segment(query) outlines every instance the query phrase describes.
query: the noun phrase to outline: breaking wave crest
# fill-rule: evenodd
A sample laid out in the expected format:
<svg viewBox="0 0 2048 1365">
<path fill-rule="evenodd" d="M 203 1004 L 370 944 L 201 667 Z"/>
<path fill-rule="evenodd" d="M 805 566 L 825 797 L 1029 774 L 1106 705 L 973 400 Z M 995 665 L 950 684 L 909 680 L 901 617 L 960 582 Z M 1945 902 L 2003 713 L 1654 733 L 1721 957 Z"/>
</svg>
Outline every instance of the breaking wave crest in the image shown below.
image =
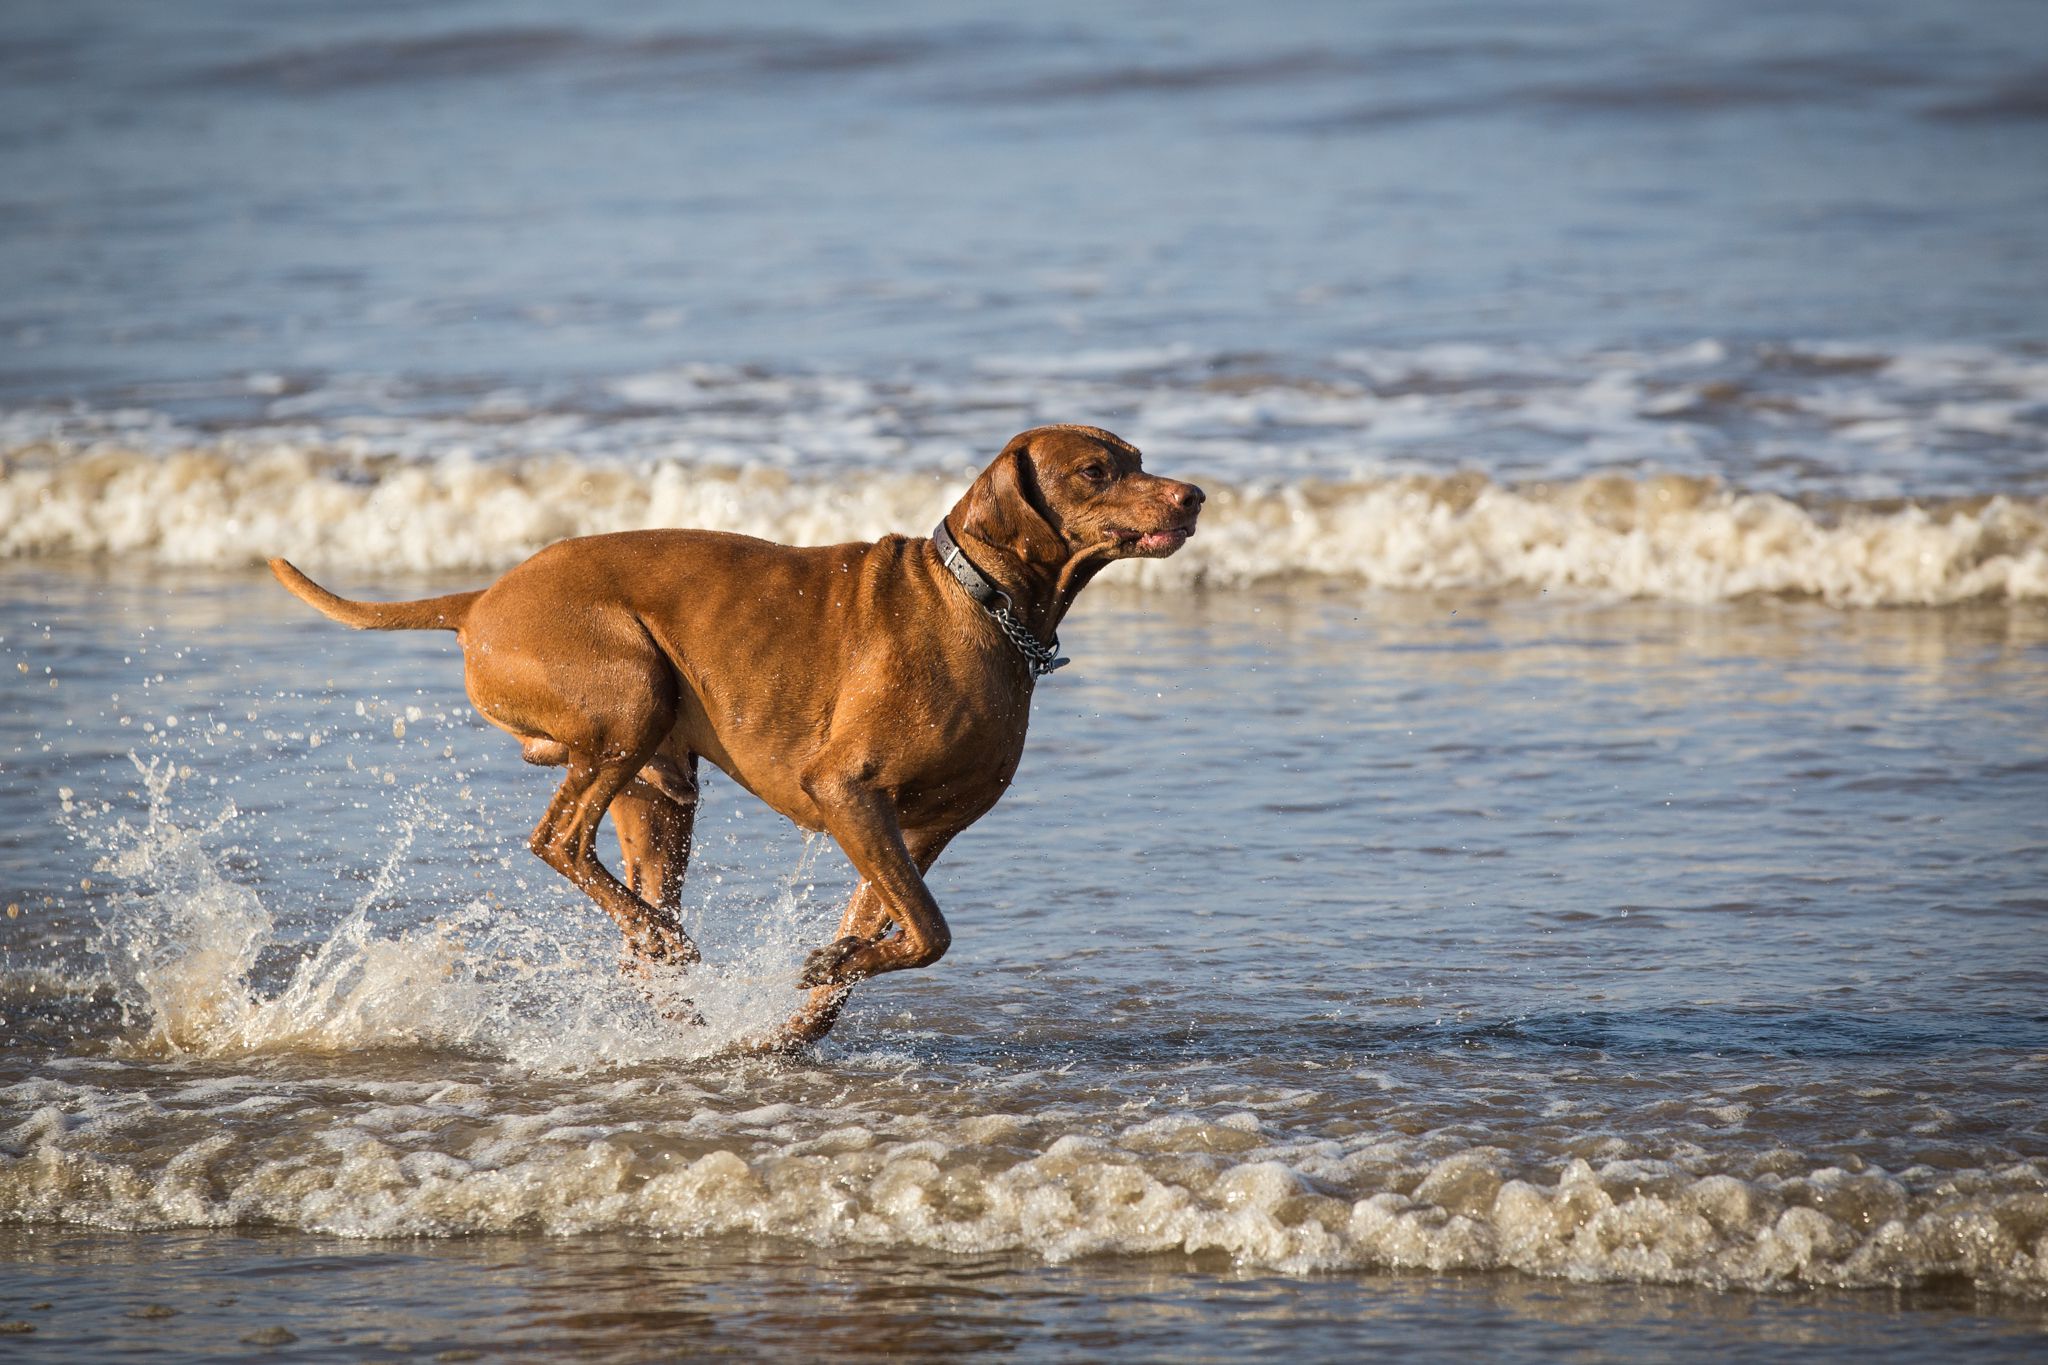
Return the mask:
<svg viewBox="0 0 2048 1365">
<path fill-rule="evenodd" d="M 1570 1160 L 1533 1170 L 1504 1150 L 1479 1147 L 1433 1161 L 1414 1141 L 1301 1143 L 1248 1115 L 1171 1115 L 1123 1125 L 1068 1125 L 1020 1114 L 876 1119 L 783 1103 L 746 1106 L 689 1081 L 615 1080 L 600 1101 L 508 1113 L 480 1083 L 387 1083 L 340 1098 L 347 1115 L 324 1133 L 262 1136 L 231 1122 L 206 1134 L 183 1107 L 113 1102 L 89 1083 L 52 1079 L 13 1088 L 27 1117 L 0 1136 L 0 1218 L 121 1228 L 266 1225 L 357 1237 L 636 1232 L 673 1237 L 773 1236 L 816 1245 L 916 1247 L 952 1254 L 1019 1253 L 1056 1262 L 1083 1256 L 1222 1253 L 1241 1265 L 1292 1274 L 1360 1268 L 1520 1271 L 1549 1277 L 1757 1288 L 1901 1286 L 1960 1276 L 1984 1289 L 2032 1297 L 2048 1292 L 2048 1213 L 2036 1168 L 1942 1173 L 1819 1168 L 1727 1174 L 1708 1161 Z M 252 1111 L 308 1101 L 291 1086 L 238 1084 L 213 1097 Z M 173 1153 L 150 1126 L 166 1127 L 191 1145 Z M 631 1112 L 631 1121 L 593 1122 L 598 1109 Z"/>
<path fill-rule="evenodd" d="M 1810 504 L 1695 477 L 1598 475 L 1508 487 L 1476 474 L 1409 474 L 1374 479 L 1212 484 L 1200 536 L 1178 557 L 1119 570 L 1116 577 L 1146 586 L 1235 588 L 1308 576 L 1393 588 L 1521 588 L 1693 601 L 1762 596 L 1808 597 L 1846 608 L 2048 599 L 2048 499 L 2021 496 Z M 687 526 L 736 531 L 790 543 L 826 543 L 927 529 L 958 496 L 966 471 L 846 472 L 814 477 L 774 467 L 531 455 L 508 459 L 365 457 L 322 446 L 224 443 L 165 452 L 36 444 L 0 453 L 0 556 L 130 556 L 168 565 L 252 566 L 277 553 L 332 570 L 495 571 L 562 537 L 644 527 Z"/>
</svg>

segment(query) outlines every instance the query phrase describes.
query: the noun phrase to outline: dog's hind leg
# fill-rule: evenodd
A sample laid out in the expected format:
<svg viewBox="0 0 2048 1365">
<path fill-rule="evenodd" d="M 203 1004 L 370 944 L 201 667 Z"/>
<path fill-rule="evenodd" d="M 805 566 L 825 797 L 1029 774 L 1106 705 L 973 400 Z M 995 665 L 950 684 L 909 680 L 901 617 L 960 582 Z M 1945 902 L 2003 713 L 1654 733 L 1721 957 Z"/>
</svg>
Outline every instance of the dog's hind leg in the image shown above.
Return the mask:
<svg viewBox="0 0 2048 1365">
<path fill-rule="evenodd" d="M 608 811 L 621 849 L 623 878 L 629 888 L 650 906 L 667 915 L 679 915 L 681 890 L 689 863 L 698 798 L 697 757 L 689 754 L 681 764 L 665 755 L 656 755 L 613 800 Z"/>
<path fill-rule="evenodd" d="M 534 853 L 591 897 L 615 920 L 635 957 L 648 964 L 680 966 L 698 961 L 702 957 L 684 932 L 676 909 L 642 899 L 604 867 L 595 854 L 595 832 L 605 813 L 634 780 L 653 753 L 649 750 L 600 762 L 572 751 L 566 776 L 529 842 Z"/>
<path fill-rule="evenodd" d="M 569 626 L 558 615 L 512 611 L 488 593 L 468 620 L 464 639 L 466 688 L 479 714 L 518 738 L 527 763 L 566 767 L 566 775 L 529 840 L 534 853 L 595 901 L 618 924 L 637 963 L 685 965 L 700 959 L 669 896 L 640 897 L 601 863 L 596 852 L 597 829 L 615 800 L 639 779 L 654 791 L 669 785 L 668 800 L 685 790 L 680 769 L 655 759 L 674 730 L 678 697 L 677 675 L 635 617 L 615 611 L 578 615 Z M 657 820 L 644 819 L 645 805 L 636 793 L 626 799 L 625 823 L 673 853 L 687 834 L 672 812 Z"/>
</svg>

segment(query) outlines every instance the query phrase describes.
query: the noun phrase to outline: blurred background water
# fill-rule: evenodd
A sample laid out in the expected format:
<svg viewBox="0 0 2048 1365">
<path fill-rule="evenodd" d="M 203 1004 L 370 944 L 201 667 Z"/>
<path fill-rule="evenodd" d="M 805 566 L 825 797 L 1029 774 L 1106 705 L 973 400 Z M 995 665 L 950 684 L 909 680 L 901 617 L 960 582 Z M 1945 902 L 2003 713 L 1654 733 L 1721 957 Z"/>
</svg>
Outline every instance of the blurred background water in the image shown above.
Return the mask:
<svg viewBox="0 0 2048 1365">
<path fill-rule="evenodd" d="M 912 3 L 876 7 L 473 0 L 434 6 L 230 3 L 175 7 L 87 1 L 11 13 L 3 84 L 6 395 L 39 398 L 258 370 L 557 380 L 689 361 L 854 367 L 1170 345 L 1307 362 L 1341 348 L 1432 339 L 1592 342 L 1819 336 L 1863 340 L 2040 340 L 2048 162 L 2040 130 L 2048 16 L 2024 0 L 1925 5 L 1852 3 L 1282 4 L 1043 4 L 1007 11 Z"/>
</svg>

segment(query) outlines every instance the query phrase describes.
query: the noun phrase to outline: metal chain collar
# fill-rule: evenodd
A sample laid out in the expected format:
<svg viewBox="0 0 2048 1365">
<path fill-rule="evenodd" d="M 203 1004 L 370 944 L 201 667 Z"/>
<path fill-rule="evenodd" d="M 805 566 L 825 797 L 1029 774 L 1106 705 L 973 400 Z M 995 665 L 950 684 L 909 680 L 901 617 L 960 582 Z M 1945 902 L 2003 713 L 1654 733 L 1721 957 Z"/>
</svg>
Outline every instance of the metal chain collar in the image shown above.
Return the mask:
<svg viewBox="0 0 2048 1365">
<path fill-rule="evenodd" d="M 968 560 L 942 519 L 931 535 L 944 566 L 971 598 L 986 611 L 1001 631 L 1025 657 L 1033 679 L 1041 678 L 1071 661 L 1058 655 L 1058 640 L 1056 634 L 1049 646 L 1040 642 L 1011 611 L 1011 598 Z"/>
<path fill-rule="evenodd" d="M 1072 662 L 1067 658 L 1058 656 L 1058 640 L 1056 634 L 1050 646 L 1041 643 L 1012 613 L 1005 598 L 1004 604 L 993 608 L 985 608 L 1000 629 L 1026 658 L 1034 681 Z"/>
</svg>

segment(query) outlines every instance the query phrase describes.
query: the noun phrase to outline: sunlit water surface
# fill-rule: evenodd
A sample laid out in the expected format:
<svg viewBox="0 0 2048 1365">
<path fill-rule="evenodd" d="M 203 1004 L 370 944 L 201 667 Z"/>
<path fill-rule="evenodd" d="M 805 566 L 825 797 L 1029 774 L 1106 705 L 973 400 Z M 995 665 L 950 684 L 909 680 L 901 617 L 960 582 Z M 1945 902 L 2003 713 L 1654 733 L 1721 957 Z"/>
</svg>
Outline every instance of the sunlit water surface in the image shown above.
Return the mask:
<svg viewBox="0 0 2048 1365">
<path fill-rule="evenodd" d="M 2039 7 L 1994 0 L 1826 5 L 1045 4 L 996 20 L 941 6 L 546 4 L 184 6 L 85 0 L 0 17 L 0 1327 L 0 1352 L 217 1359 L 224 1347 L 351 1360 L 415 1354 L 1349 1357 L 1412 1348 L 1495 1359 L 2039 1354 L 2048 1271 L 2048 728 L 2048 191 Z M 735 1060 L 730 1044 L 780 1020 L 850 886 L 846 865 L 714 777 L 686 905 L 710 961 L 679 983 L 707 1021 L 684 1029 L 617 974 L 615 931 L 523 847 L 552 782 L 467 711 L 447 639 L 349 636 L 250 570 L 278 552 L 365 596 L 474 585 L 554 538 L 641 525 L 715 526 L 799 544 L 925 531 L 1012 431 L 1072 419 L 1107 424 L 1210 492 L 1201 535 L 1174 560 L 1113 571 L 1065 632 L 1075 665 L 1044 685 L 1017 790 L 935 869 L 956 942 L 936 969 L 866 985 L 829 1043 L 792 1063 Z"/>
<path fill-rule="evenodd" d="M 1066 632 L 1076 664 L 1044 684 L 1016 792 L 948 852 L 932 878 L 957 940 L 938 968 L 868 984 L 827 1045 L 787 1064 L 736 1059 L 722 1049 L 788 1013 L 800 954 L 826 938 L 852 878 L 840 857 L 714 778 L 685 901 L 709 961 L 683 984 L 708 1023 L 678 1027 L 617 974 L 615 931 L 523 849 L 551 782 L 466 709 L 448 637 L 344 634 L 253 575 L 109 575 L 57 565 L 6 570 L 8 600 L 41 604 L 5 631 L 4 989 L 0 1201 L 30 1282 L 62 1245 L 167 1275 L 230 1275 L 269 1243 L 81 1242 L 75 1228 L 285 1230 L 309 1236 L 655 1237 L 700 1286 L 725 1247 L 773 1281 L 822 1286 L 875 1258 L 913 1279 L 970 1265 L 1063 1303 L 1059 1266 L 1104 1264 L 1112 1297 L 1184 1273 L 1190 1300 L 1295 1282 L 1334 1350 L 1374 1329 L 1330 1282 L 1372 1287 L 1387 1270 L 1504 1270 L 1551 1280 L 1782 1290 L 1912 1287 L 2034 1322 L 2048 1232 L 2048 1035 L 2041 940 L 2048 619 L 2026 608 L 1852 614 L 1785 602 L 1703 607 L 1349 591 L 1167 596 L 1098 588 Z M 1402 1284 L 1394 1314 L 1505 1312 L 1539 1349 L 1548 1315 L 1486 1291 Z M 463 1279 L 477 1256 L 434 1251 L 407 1273 Z M 1040 1344 L 1083 1320 L 1049 1308 L 1042 1328 L 1006 1328 Z M 532 1261 L 512 1278 L 540 1294 L 558 1261 Z M 337 1274 L 382 1274 L 351 1254 Z"/>
</svg>

